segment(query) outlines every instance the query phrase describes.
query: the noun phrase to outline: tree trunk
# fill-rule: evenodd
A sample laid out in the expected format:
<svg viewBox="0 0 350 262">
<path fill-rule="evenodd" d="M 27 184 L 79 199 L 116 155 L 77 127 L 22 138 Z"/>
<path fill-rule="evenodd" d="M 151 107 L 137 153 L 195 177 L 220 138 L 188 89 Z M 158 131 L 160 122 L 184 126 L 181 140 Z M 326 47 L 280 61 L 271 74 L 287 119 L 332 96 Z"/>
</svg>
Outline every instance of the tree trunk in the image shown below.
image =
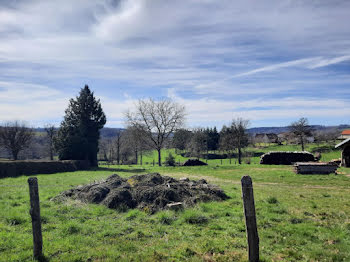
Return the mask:
<svg viewBox="0 0 350 262">
<path fill-rule="evenodd" d="M 97 154 L 97 153 L 93 156 L 92 156 L 90 160 L 89 160 L 91 168 L 92 167 L 98 167 Z"/>
<path fill-rule="evenodd" d="M 161 149 L 157 149 L 158 153 L 158 158 L 159 166 L 162 166 L 161 159 Z"/>
<path fill-rule="evenodd" d="M 135 152 L 135 160 L 137 166 L 138 163 L 138 151 L 137 150 L 133 151 Z"/>
<path fill-rule="evenodd" d="M 52 162 L 53 158 L 53 147 L 52 138 L 50 141 L 49 148 L 50 159 Z"/>
<path fill-rule="evenodd" d="M 241 158 L 242 154 L 240 146 L 238 149 L 238 161 L 240 165 L 241 163 Z"/>
<path fill-rule="evenodd" d="M 303 136 L 300 136 L 301 143 L 302 149 L 303 152 L 304 150 L 304 143 Z"/>
<path fill-rule="evenodd" d="M 53 150 L 51 145 L 50 150 L 50 159 L 52 162 L 53 158 Z"/>
<path fill-rule="evenodd" d="M 140 152 L 140 165 L 144 164 L 142 163 L 143 161 L 143 158 L 142 149 Z"/>
<path fill-rule="evenodd" d="M 117 153 L 117 164 L 120 165 L 120 147 L 118 144 Z"/>
<path fill-rule="evenodd" d="M 18 152 L 14 151 L 12 151 L 13 160 L 17 160 L 18 158 Z"/>
</svg>

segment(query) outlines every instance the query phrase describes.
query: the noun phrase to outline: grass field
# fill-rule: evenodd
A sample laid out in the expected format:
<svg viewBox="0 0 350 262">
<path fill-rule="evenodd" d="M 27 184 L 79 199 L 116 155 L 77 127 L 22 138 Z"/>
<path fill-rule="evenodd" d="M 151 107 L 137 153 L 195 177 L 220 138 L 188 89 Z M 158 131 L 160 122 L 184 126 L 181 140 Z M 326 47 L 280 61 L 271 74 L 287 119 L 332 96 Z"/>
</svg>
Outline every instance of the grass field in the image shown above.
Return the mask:
<svg viewBox="0 0 350 262">
<path fill-rule="evenodd" d="M 248 158 L 252 164 L 259 164 L 261 158 L 258 156 L 253 157 L 252 155 L 256 155 L 261 155 L 270 151 L 301 151 L 301 145 L 287 145 L 265 144 L 260 144 L 260 147 L 248 147 L 243 150 L 243 155 L 251 155 L 251 157 L 244 157 L 243 159 L 244 163 Z M 337 143 L 329 144 L 317 144 L 314 143 L 305 145 L 305 151 L 313 152 L 320 151 L 322 156 L 321 161 L 329 161 L 333 159 L 340 158 L 341 154 L 339 150 L 335 150 L 333 146 Z M 230 163 L 230 159 L 211 159 L 207 161 L 204 159 L 200 159 L 208 164 L 215 165 L 230 165 L 237 164 L 237 159 L 232 158 Z M 169 153 L 172 153 L 176 161 L 181 163 L 185 162 L 188 158 L 183 157 L 179 154 L 175 154 L 175 149 L 163 149 L 162 152 L 162 162 L 164 162 Z M 156 164 L 158 160 L 158 152 L 154 151 L 144 153 L 143 160 L 143 164 L 149 165 L 153 164 L 153 160 Z M 323 153 L 324 150 L 328 152 Z M 138 162 L 140 165 L 140 158 Z M 217 151 L 216 153 L 221 154 Z"/>
<path fill-rule="evenodd" d="M 214 160 L 209 162 L 209 166 L 195 167 L 112 166 L 104 166 L 97 170 L 45 175 L 38 175 L 43 227 L 44 253 L 47 261 L 240 261 L 247 261 L 245 225 L 241 197 L 240 178 L 248 173 L 253 180 L 262 261 L 350 261 L 350 176 L 350 168 L 340 168 L 341 175 L 295 175 L 291 166 L 261 166 L 254 160 L 252 165 L 220 165 Z M 164 211 L 152 215 L 136 210 L 119 213 L 99 205 L 87 204 L 76 201 L 65 203 L 57 203 L 49 200 L 64 190 L 77 185 L 103 179 L 114 173 L 125 177 L 149 172 L 157 172 L 179 178 L 186 177 L 193 179 L 203 178 L 222 187 L 231 199 L 221 202 L 204 203 L 182 212 Z M 0 179 L 0 261 L 30 261 L 32 257 L 31 221 L 29 214 L 29 196 L 27 182 L 28 177 Z M 323 153 L 323 159 L 337 158 L 340 156 L 339 152 Z"/>
</svg>

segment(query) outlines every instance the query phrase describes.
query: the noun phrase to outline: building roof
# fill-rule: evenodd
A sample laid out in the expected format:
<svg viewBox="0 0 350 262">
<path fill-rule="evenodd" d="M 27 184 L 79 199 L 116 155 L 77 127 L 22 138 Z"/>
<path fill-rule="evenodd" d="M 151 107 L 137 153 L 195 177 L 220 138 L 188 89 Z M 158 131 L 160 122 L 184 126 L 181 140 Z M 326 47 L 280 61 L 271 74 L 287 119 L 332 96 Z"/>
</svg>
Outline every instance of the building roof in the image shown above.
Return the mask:
<svg viewBox="0 0 350 262">
<path fill-rule="evenodd" d="M 350 135 L 350 129 L 346 129 L 348 130 L 343 130 L 341 134 L 344 135 Z"/>
<path fill-rule="evenodd" d="M 335 148 L 337 148 L 341 147 L 346 144 L 350 142 L 350 138 L 347 139 L 340 143 L 335 146 Z"/>
</svg>

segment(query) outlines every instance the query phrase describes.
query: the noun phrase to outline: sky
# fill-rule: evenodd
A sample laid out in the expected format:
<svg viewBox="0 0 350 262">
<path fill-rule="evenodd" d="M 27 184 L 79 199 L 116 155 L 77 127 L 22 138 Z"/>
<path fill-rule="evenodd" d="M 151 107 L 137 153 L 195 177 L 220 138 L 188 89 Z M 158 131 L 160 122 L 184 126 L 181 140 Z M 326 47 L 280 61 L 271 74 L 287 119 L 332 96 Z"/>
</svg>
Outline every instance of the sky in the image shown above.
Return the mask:
<svg viewBox="0 0 350 262">
<path fill-rule="evenodd" d="M 239 117 L 250 121 L 250 127 L 273 126 L 285 126 L 305 116 L 311 124 L 329 125 L 350 124 L 350 1 L 324 0 L 269 0 L 265 1 L 235 0 L 73 0 L 48 1 L 44 0 L 0 0 L 0 122 L 22 120 L 35 127 L 51 124 L 59 125 L 62 120 L 70 98 L 76 97 L 86 83 L 99 99 L 106 114 L 108 127 L 123 127 L 125 123 L 124 115 L 127 110 L 132 110 L 137 100 L 151 97 L 155 99 L 169 98 L 186 107 L 188 127 L 213 126 L 220 127 Z"/>
</svg>

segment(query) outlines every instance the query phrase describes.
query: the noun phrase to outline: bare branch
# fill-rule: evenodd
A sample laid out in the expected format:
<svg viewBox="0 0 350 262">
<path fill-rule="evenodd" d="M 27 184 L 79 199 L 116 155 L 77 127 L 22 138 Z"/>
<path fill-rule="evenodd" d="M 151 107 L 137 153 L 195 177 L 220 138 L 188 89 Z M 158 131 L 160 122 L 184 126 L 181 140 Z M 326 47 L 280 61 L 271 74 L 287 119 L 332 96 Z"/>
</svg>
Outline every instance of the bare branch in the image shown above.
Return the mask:
<svg viewBox="0 0 350 262">
<path fill-rule="evenodd" d="M 130 112 L 126 113 L 127 124 L 132 127 L 137 128 L 143 131 L 144 135 L 148 137 L 149 140 L 153 142 L 154 148 L 158 151 L 159 165 L 161 165 L 160 152 L 164 145 L 166 141 L 173 132 L 182 127 L 184 122 L 185 114 L 185 108 L 170 100 L 166 99 L 158 101 L 154 101 L 153 99 L 147 99 L 145 100 L 139 100 L 136 109 L 133 113 Z"/>
<path fill-rule="evenodd" d="M 32 129 L 27 127 L 24 123 L 20 123 L 18 120 L 13 122 L 9 122 L 5 123 L 3 127 L 0 128 L 0 144 L 11 153 L 14 160 L 17 160 L 19 152 L 29 147 L 33 137 L 34 137 L 34 133 Z"/>
</svg>

